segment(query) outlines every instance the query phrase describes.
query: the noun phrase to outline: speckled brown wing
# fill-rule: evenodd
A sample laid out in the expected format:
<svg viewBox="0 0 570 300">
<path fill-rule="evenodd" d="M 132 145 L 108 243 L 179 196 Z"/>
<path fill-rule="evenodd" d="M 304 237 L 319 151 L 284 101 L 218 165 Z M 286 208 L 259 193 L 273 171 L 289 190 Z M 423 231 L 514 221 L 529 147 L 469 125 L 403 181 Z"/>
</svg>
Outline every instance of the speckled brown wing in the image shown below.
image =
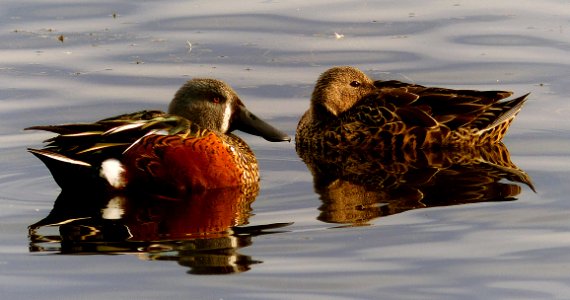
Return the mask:
<svg viewBox="0 0 570 300">
<path fill-rule="evenodd" d="M 377 95 L 383 99 L 389 109 L 403 121 L 408 127 L 418 127 L 427 134 L 423 146 L 438 145 L 449 145 L 453 146 L 491 144 L 501 140 L 513 119 L 520 110 L 528 94 L 512 100 L 503 100 L 512 95 L 512 92 L 504 91 L 487 91 L 461 90 L 427 87 L 395 81 L 376 81 L 375 85 L 379 90 Z"/>
<path fill-rule="evenodd" d="M 338 117 L 338 139 L 353 148 L 392 150 L 393 149 L 414 149 L 426 147 L 426 141 L 435 143 L 440 142 L 448 136 L 450 131 L 448 127 L 442 126 L 430 113 L 429 107 L 424 105 L 420 106 L 414 104 L 420 98 L 417 94 L 410 92 L 406 87 L 396 87 L 392 88 L 382 88 L 360 100 L 351 108 Z"/>
</svg>

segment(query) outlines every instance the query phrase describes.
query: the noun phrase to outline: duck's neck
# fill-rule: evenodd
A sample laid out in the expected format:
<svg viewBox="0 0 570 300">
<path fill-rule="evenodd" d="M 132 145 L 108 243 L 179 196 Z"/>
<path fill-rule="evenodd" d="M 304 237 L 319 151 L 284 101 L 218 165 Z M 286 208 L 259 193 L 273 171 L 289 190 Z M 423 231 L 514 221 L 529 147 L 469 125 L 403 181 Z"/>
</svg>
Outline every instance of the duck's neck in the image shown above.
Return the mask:
<svg viewBox="0 0 570 300">
<path fill-rule="evenodd" d="M 335 117 L 325 106 L 321 104 L 316 104 L 318 105 L 313 105 L 311 109 L 312 118 L 316 121 L 320 122 L 324 121 L 326 122 L 327 120 L 334 119 Z"/>
</svg>

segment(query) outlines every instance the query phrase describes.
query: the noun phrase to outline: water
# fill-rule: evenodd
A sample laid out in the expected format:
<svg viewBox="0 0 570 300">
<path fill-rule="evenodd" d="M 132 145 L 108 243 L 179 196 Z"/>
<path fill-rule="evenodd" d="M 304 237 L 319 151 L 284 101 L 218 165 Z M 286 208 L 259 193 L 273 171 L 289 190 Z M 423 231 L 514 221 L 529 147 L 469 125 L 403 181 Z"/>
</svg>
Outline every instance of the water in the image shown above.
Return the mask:
<svg viewBox="0 0 570 300">
<path fill-rule="evenodd" d="M 0 151 L 0 235 L 0 292 L 9 299 L 74 298 L 154 299 L 158 297 L 204 299 L 381 299 L 541 299 L 570 297 L 568 194 L 570 109 L 567 103 L 570 69 L 569 6 L 564 0 L 537 3 L 529 1 L 477 1 L 401 2 L 313 1 L 210 2 L 206 1 L 141 3 L 135 2 L 4 1 L 0 20 Z M 135 251 L 115 251 L 123 254 L 59 255 L 61 243 L 41 243 L 49 252 L 31 252 L 27 227 L 48 215 L 60 191 L 41 162 L 25 151 L 25 147 L 37 147 L 49 134 L 21 131 L 26 126 L 92 120 L 141 109 L 164 109 L 176 89 L 191 76 L 222 78 L 234 87 L 251 110 L 292 135 L 298 119 L 307 107 L 313 83 L 321 72 L 334 65 L 355 65 L 376 78 L 406 80 L 422 84 L 460 88 L 513 90 L 516 94 L 533 93 L 505 139 L 513 162 L 532 177 L 537 193 L 524 186 L 516 201 L 491 202 L 417 209 L 369 220 L 364 227 L 319 221 L 321 201 L 313 189 L 313 178 L 290 143 L 274 144 L 243 134 L 259 158 L 262 178 L 259 194 L 247 215 L 248 226 L 294 223 L 265 234 L 225 242 L 240 244 L 230 257 L 248 261 L 248 269 L 233 275 L 190 275 L 189 261 L 180 260 L 184 253 L 165 250 L 161 259 Z M 44 236 L 55 237 L 60 233 L 53 227 L 41 232 Z"/>
</svg>

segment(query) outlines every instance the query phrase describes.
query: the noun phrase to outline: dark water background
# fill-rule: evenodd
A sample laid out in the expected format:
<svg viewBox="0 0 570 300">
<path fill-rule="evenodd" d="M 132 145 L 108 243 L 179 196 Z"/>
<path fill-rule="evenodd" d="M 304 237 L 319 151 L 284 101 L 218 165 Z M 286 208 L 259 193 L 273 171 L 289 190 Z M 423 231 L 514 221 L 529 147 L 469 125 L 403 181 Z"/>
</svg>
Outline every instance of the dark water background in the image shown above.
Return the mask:
<svg viewBox="0 0 570 300">
<path fill-rule="evenodd" d="M 570 174 L 570 109 L 567 99 L 570 89 L 570 3 L 552 0 L 539 2 L 527 1 L 368 1 L 243 1 L 138 2 L 134 1 L 3 1 L 0 19 L 0 294 L 7 299 L 157 299 L 303 299 L 562 299 L 570 297 L 570 208 L 568 179 Z M 257 153 L 262 174 L 261 191 L 253 205 L 250 225 L 295 222 L 282 233 L 258 236 L 238 252 L 263 263 L 253 264 L 250 271 L 233 275 L 187 275 L 188 268 L 173 261 L 149 261 L 146 254 L 102 255 L 58 255 L 56 251 L 30 253 L 27 226 L 47 216 L 60 190 L 40 161 L 26 152 L 25 147 L 37 147 L 49 134 L 21 130 L 30 125 L 88 121 L 141 109 L 164 109 L 176 89 L 190 77 L 215 77 L 230 82 L 250 109 L 292 135 L 318 75 L 332 65 L 356 65 L 377 79 L 400 79 L 422 84 L 460 88 L 513 90 L 516 94 L 533 93 L 505 139 L 513 161 L 533 178 L 538 193 L 524 187 L 517 201 L 484 203 L 414 210 L 369 221 L 367 226 L 348 226 L 318 221 L 320 201 L 313 189 L 312 177 L 296 154 L 292 143 L 270 144 L 256 137 L 242 135 Z"/>
</svg>

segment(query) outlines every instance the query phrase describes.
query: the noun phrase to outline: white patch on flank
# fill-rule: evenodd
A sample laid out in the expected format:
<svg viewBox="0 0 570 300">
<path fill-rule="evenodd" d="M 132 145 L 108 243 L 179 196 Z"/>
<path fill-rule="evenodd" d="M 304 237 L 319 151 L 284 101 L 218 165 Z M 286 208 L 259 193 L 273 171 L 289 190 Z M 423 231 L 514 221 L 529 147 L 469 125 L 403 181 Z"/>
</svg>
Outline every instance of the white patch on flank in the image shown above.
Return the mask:
<svg viewBox="0 0 570 300">
<path fill-rule="evenodd" d="M 113 187 L 118 189 L 126 187 L 125 176 L 125 169 L 121 162 L 116 159 L 107 159 L 101 164 L 100 175 L 102 178 L 106 179 L 109 184 Z"/>
<path fill-rule="evenodd" d="M 117 196 L 113 198 L 108 202 L 106 207 L 101 210 L 103 219 L 114 220 L 121 219 L 121 218 L 125 212 L 124 208 L 123 208 L 125 201 L 126 201 L 124 197 L 120 196 Z"/>
<path fill-rule="evenodd" d="M 226 104 L 223 117 L 222 126 L 220 129 L 222 133 L 226 133 L 229 129 L 230 121 L 232 113 L 232 108 L 229 101 L 227 101 Z"/>
</svg>

